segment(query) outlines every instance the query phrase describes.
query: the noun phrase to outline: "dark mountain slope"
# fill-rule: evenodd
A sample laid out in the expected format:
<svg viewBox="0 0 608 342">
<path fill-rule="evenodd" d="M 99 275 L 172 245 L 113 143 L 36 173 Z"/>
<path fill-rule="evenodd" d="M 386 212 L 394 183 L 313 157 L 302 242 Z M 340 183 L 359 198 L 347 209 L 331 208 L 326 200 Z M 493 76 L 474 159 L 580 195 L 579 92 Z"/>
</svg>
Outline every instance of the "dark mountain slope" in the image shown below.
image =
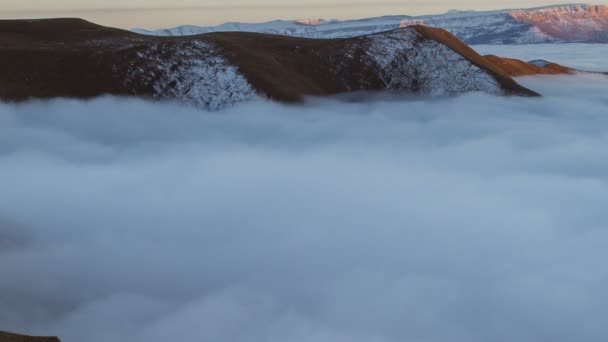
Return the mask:
<svg viewBox="0 0 608 342">
<path fill-rule="evenodd" d="M 0 331 L 0 342 L 60 342 L 60 339 L 56 337 L 37 337 L 31 336 L 21 335 L 5 332 Z"/>
<path fill-rule="evenodd" d="M 0 100 L 20 101 L 32 98 L 66 97 L 85 98 L 108 94 L 182 100 L 202 107 L 217 108 L 261 96 L 283 101 L 297 101 L 308 95 L 321 96 L 361 90 L 389 90 L 428 95 L 452 95 L 470 91 L 480 91 L 503 95 L 538 95 L 516 83 L 504 70 L 480 55 L 445 30 L 417 26 L 355 38 L 320 40 L 241 32 L 217 33 L 185 37 L 159 37 L 139 35 L 126 31 L 100 26 L 78 19 L 0 21 Z"/>
<path fill-rule="evenodd" d="M 520 76 L 545 75 L 570 74 L 578 72 L 577 70 L 546 61 L 541 61 L 525 62 L 520 60 L 508 58 L 503 58 L 493 55 L 484 56 L 484 58 L 498 67 L 511 76 L 515 77 Z"/>
</svg>

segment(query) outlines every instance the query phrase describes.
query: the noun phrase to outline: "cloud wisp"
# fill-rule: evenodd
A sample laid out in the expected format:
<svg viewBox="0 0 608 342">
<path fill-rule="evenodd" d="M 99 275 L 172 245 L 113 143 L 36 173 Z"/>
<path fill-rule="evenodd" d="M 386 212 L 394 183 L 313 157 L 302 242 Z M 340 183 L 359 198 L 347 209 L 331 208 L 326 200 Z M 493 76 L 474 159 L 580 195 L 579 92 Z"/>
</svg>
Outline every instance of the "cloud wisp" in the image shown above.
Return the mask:
<svg viewBox="0 0 608 342">
<path fill-rule="evenodd" d="M 587 86 L 579 91 L 565 90 L 561 77 L 523 79 L 547 95 L 542 99 L 504 98 L 473 94 L 442 100 L 378 98 L 367 101 L 313 100 L 299 107 L 258 101 L 212 114 L 177 105 L 113 98 L 86 101 L 59 100 L 0 106 L 0 328 L 35 334 L 58 334 L 65 342 L 138 341 L 405 341 L 602 341 L 608 312 L 606 249 L 608 238 L 608 100 L 608 78 L 583 76 L 567 80 Z"/>
</svg>

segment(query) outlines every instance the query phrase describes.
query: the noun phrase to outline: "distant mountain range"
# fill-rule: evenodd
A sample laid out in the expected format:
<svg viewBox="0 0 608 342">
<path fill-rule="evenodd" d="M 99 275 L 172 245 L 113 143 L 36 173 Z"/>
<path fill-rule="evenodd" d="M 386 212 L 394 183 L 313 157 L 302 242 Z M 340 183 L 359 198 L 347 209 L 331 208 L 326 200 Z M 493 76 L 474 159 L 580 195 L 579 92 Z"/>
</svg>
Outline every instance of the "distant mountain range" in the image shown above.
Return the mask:
<svg viewBox="0 0 608 342">
<path fill-rule="evenodd" d="M 473 11 L 453 11 L 440 15 L 412 16 L 388 16 L 366 19 L 345 21 L 316 19 L 303 19 L 292 21 L 274 21 L 256 24 L 242 23 L 228 23 L 213 27 L 183 26 L 155 31 L 136 29 L 132 31 L 142 34 L 164 36 L 176 36 L 193 35 L 214 32 L 232 32 L 236 31 L 253 32 L 311 38 L 346 38 L 381 32 L 412 25 L 423 25 L 446 29 L 468 44 L 522 44 L 575 42 L 608 43 L 608 5 L 557 5 L 539 8 L 477 12 Z"/>
</svg>

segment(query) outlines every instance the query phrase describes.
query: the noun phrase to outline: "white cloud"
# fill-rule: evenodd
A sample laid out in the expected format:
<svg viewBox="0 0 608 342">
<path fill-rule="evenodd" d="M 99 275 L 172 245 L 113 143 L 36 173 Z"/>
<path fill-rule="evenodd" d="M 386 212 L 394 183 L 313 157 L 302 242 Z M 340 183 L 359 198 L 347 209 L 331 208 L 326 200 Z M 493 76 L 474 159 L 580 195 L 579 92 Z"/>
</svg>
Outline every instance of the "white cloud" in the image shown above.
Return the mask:
<svg viewBox="0 0 608 342">
<path fill-rule="evenodd" d="M 60 100 L 0 106 L 0 240 L 10 243 L 0 245 L 0 321 L 4 329 L 40 334 L 59 334 L 65 342 L 194 340 L 213 341 L 603 341 L 607 310 L 605 248 L 608 237 L 608 120 L 607 77 L 523 79 L 547 95 L 543 99 L 505 98 L 474 94 L 442 100 L 379 98 L 358 101 L 312 100 L 302 107 L 259 102 L 210 113 L 176 105 L 112 98 L 83 101 Z"/>
</svg>

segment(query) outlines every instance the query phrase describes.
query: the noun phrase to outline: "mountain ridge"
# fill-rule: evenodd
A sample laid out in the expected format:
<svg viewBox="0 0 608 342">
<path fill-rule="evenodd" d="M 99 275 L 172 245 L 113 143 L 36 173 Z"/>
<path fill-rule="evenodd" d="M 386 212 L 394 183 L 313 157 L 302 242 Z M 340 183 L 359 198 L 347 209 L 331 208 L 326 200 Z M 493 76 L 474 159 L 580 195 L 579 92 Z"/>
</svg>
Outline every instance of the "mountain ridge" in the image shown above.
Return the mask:
<svg viewBox="0 0 608 342">
<path fill-rule="evenodd" d="M 608 43 L 608 5 L 570 4 L 566 5 L 555 5 L 523 9 L 511 9 L 488 11 L 470 11 L 450 12 L 438 15 L 409 16 L 405 15 L 393 15 L 345 21 L 314 19 L 315 25 L 306 25 L 307 20 L 285 21 L 277 20 L 264 23 L 242 23 L 232 22 L 210 27 L 186 25 L 164 30 L 150 31 L 138 29 L 132 31 L 143 34 L 170 36 L 200 34 L 213 32 L 236 31 L 254 32 L 313 38 L 345 38 L 391 30 L 400 27 L 412 25 L 423 25 L 446 29 L 468 44 L 515 44 L 561 42 L 585 42 Z M 551 19 L 547 24 L 547 12 L 553 12 Z"/>
<path fill-rule="evenodd" d="M 1 331 L 0 332 L 0 341 L 3 342 L 61 342 L 59 338 L 55 337 L 45 337 L 33 336 L 23 335 Z"/>
<path fill-rule="evenodd" d="M 100 26 L 78 19 L 0 21 L 0 99 L 7 101 L 22 101 L 32 98 L 74 97 L 87 98 L 103 95 L 137 96 L 165 100 L 176 100 L 205 108 L 214 109 L 258 98 L 267 98 L 280 101 L 297 102 L 308 96 L 323 96 L 356 91 L 395 91 L 403 93 L 438 96 L 457 95 L 465 92 L 478 91 L 499 95 L 515 95 L 538 96 L 535 92 L 520 85 L 506 73 L 445 30 L 415 26 L 354 38 L 322 40 L 242 32 L 213 33 L 186 37 L 160 37 L 140 35 L 127 31 Z"/>
</svg>

